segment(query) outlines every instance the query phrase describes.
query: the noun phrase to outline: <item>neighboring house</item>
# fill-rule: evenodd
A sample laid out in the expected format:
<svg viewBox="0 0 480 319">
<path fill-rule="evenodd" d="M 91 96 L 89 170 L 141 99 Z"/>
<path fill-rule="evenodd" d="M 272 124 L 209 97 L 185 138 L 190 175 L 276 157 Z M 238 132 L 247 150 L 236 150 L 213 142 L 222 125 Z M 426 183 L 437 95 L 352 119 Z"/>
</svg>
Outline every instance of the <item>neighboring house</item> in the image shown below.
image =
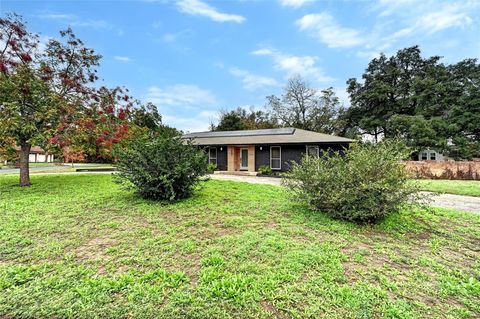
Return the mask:
<svg viewBox="0 0 480 319">
<path fill-rule="evenodd" d="M 30 151 L 29 158 L 29 162 L 53 162 L 54 160 L 54 155 L 50 154 L 49 154 L 44 150 L 41 148 L 37 146 L 32 146 Z M 20 149 L 19 147 L 15 147 L 15 148 L 19 153 Z"/>
<path fill-rule="evenodd" d="M 443 155 L 443 154 L 431 149 L 426 149 L 419 152 L 416 157 L 416 160 L 421 161 L 428 161 L 426 160 L 433 161 L 443 161 L 448 159 Z"/>
<path fill-rule="evenodd" d="M 190 139 L 196 144 L 206 149 L 209 156 L 209 162 L 217 164 L 217 170 L 232 172 L 240 171 L 255 172 L 263 165 L 269 166 L 274 171 L 287 171 L 290 167 L 290 160 L 299 162 L 305 153 L 318 157 L 322 150 L 341 150 L 349 145 L 353 140 L 345 138 L 293 128 L 280 128 L 275 129 L 244 130 L 236 131 L 220 131 L 189 133 L 183 136 L 184 139 Z"/>
</svg>

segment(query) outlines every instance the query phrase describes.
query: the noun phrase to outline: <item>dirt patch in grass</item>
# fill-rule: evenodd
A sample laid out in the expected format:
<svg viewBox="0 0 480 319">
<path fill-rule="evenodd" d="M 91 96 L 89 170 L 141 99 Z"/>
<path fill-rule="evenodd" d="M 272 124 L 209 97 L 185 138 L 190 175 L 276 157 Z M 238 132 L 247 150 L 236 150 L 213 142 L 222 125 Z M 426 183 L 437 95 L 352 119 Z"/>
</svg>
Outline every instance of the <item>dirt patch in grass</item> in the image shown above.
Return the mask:
<svg viewBox="0 0 480 319">
<path fill-rule="evenodd" d="M 3 253 L 0 257 L 0 277 L 19 288 L 0 290 L 0 316 L 27 317 L 33 313 L 38 317 L 64 317 L 68 315 L 77 318 L 108 317 L 163 318 L 320 318 L 324 316 L 334 319 L 362 317 L 433 318 L 479 317 L 477 284 L 480 255 L 480 218 L 436 209 L 429 211 L 421 209 L 404 210 L 373 225 L 362 225 L 334 220 L 291 202 L 277 188 L 229 182 L 209 181 L 193 197 L 170 204 L 143 200 L 119 189 L 108 175 L 33 176 L 31 189 L 12 188 L 13 180 L 0 181 L 0 212 L 9 218 L 0 218 L 0 240 Z M 92 283 L 85 276 L 85 268 L 97 277 Z M 225 199 L 226 188 L 235 190 L 232 198 Z M 78 292 L 83 293 L 81 303 L 77 303 Z M 32 208 L 32 203 L 43 203 Z"/>
<path fill-rule="evenodd" d="M 92 238 L 82 245 L 78 246 L 74 251 L 75 252 L 76 260 L 81 262 L 94 261 L 105 260 L 109 258 L 106 252 L 107 249 L 114 246 L 116 244 L 116 240 L 112 239 L 107 235 L 102 235 L 97 237 Z"/>
<path fill-rule="evenodd" d="M 289 318 L 286 316 L 277 309 L 270 301 L 262 300 L 261 299 L 260 304 L 261 308 L 265 311 L 270 314 L 269 319 L 284 319 Z"/>
<path fill-rule="evenodd" d="M 180 217 L 179 216 L 175 211 L 163 211 L 159 213 L 159 217 L 160 216 L 168 220 L 176 220 Z"/>
</svg>

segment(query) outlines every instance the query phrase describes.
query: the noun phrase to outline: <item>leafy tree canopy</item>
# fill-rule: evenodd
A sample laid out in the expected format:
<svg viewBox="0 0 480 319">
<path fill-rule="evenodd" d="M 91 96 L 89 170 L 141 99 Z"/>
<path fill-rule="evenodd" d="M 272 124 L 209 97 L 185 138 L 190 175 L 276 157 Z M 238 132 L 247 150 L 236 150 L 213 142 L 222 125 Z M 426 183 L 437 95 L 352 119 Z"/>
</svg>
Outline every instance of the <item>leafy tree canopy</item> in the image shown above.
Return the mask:
<svg viewBox="0 0 480 319">
<path fill-rule="evenodd" d="M 452 65 L 443 64 L 439 56 L 423 58 L 418 45 L 397 51 L 395 55 L 388 57 L 383 54 L 371 60 L 360 81 L 354 78 L 347 80 L 348 90 L 351 101 L 351 106 L 343 117 L 347 128 L 360 130 L 362 134 L 371 134 L 377 141 L 380 137 L 391 138 L 401 138 L 417 151 L 427 147 L 433 147 L 455 158 L 467 159 L 480 155 L 480 93 L 480 66 L 475 59 L 468 59 Z"/>
<path fill-rule="evenodd" d="M 218 125 L 211 124 L 211 130 L 218 131 L 244 130 L 251 129 L 262 129 L 279 127 L 276 120 L 272 118 L 270 114 L 260 110 L 256 111 L 252 108 L 249 110 L 239 107 L 238 108 L 230 111 L 220 111 L 220 118 Z"/>
<path fill-rule="evenodd" d="M 267 97 L 267 106 L 271 113 L 273 118 L 277 120 L 281 125 L 330 134 L 338 134 L 344 131 L 341 116 L 345 110 L 340 104 L 339 100 L 332 87 L 321 90 L 311 87 L 301 76 L 295 76 L 290 78 L 281 96 L 272 95 Z"/>
</svg>

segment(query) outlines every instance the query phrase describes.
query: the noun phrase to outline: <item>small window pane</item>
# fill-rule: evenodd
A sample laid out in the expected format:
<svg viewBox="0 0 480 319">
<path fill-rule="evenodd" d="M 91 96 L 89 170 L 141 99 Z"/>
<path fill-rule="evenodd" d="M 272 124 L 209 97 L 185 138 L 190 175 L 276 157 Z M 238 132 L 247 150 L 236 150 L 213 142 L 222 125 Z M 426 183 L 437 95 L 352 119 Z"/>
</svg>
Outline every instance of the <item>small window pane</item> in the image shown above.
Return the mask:
<svg viewBox="0 0 480 319">
<path fill-rule="evenodd" d="M 272 147 L 271 154 L 272 158 L 280 158 L 280 148 L 276 147 Z"/>
<path fill-rule="evenodd" d="M 319 155 L 319 150 L 318 146 L 307 146 L 307 155 L 310 156 L 318 157 Z"/>
<path fill-rule="evenodd" d="M 272 169 L 281 169 L 281 148 L 279 147 L 271 147 L 270 161 L 270 165 Z"/>
<path fill-rule="evenodd" d="M 421 159 L 423 160 L 427 160 L 428 159 L 427 154 L 425 151 L 423 154 L 422 152 Z"/>
<path fill-rule="evenodd" d="M 217 164 L 217 150 L 214 146 L 213 148 L 209 148 L 209 152 L 208 153 L 209 157 L 208 162 L 210 163 Z"/>
<path fill-rule="evenodd" d="M 210 158 L 216 158 L 217 156 L 217 149 L 215 148 L 210 148 Z"/>
<path fill-rule="evenodd" d="M 430 153 L 430 160 L 436 160 L 436 153 Z"/>
<path fill-rule="evenodd" d="M 273 159 L 272 157 L 271 164 L 271 168 L 280 169 L 280 159 Z"/>
</svg>

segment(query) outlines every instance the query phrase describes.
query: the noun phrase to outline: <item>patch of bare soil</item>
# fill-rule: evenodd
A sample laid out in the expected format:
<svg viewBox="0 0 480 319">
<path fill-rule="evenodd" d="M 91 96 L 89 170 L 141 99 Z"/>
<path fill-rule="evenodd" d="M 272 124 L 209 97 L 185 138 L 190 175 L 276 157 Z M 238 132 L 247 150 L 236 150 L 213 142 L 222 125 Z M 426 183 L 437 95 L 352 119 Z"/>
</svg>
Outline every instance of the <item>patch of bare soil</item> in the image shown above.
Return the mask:
<svg viewBox="0 0 480 319">
<path fill-rule="evenodd" d="M 79 261 L 92 261 L 105 260 L 107 257 L 106 250 L 114 245 L 116 241 L 106 235 L 100 235 L 102 236 L 95 237 L 91 239 L 82 245 L 78 246 L 75 250 L 76 259 Z"/>
<path fill-rule="evenodd" d="M 260 304 L 261 308 L 270 314 L 269 318 L 274 319 L 279 319 L 288 318 L 288 317 L 279 311 L 270 301 L 262 300 L 261 299 Z"/>
<path fill-rule="evenodd" d="M 174 211 L 163 211 L 158 215 L 166 219 L 170 220 L 174 219 L 178 219 L 178 214 Z"/>
</svg>

